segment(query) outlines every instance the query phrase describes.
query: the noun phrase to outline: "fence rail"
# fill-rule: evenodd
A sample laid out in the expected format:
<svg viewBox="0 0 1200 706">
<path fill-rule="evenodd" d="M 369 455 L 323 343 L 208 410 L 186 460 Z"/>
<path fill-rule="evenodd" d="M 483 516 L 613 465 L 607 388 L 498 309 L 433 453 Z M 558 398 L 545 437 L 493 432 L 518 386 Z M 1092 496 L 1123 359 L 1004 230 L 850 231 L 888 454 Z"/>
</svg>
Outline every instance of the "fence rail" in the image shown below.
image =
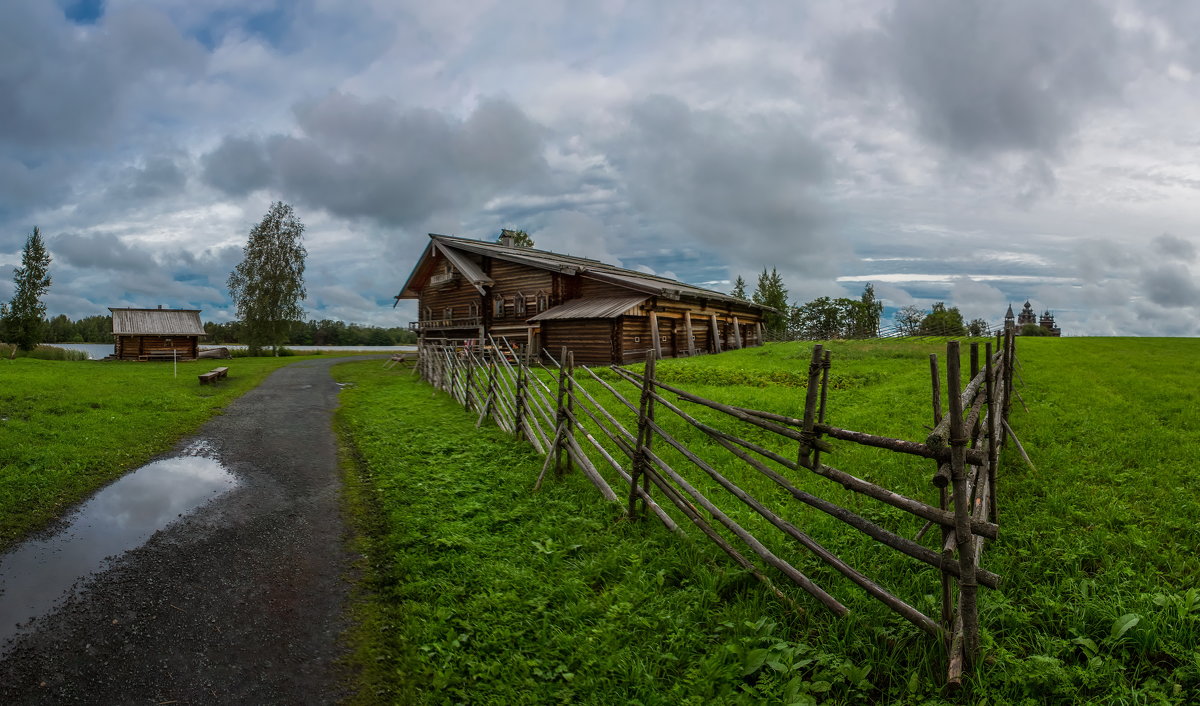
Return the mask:
<svg viewBox="0 0 1200 706">
<path fill-rule="evenodd" d="M 960 342 L 947 341 L 944 362 L 948 410 L 942 411 L 942 378 L 938 356 L 930 355 L 934 428 L 922 442 L 839 428 L 825 422 L 831 355 L 820 345 L 813 346 L 802 418 L 730 405 L 696 395 L 657 379 L 654 351 L 648 351 L 642 374 L 618 366 L 596 369 L 574 365 L 572 354 L 564 348 L 557 357 L 512 347 L 505 339 L 488 339 L 487 343 L 443 341 L 421 346 L 417 372 L 478 416 L 476 427 L 490 418 L 503 430 L 529 442 L 545 459 L 533 488 L 539 489 L 552 469 L 556 477 L 573 467 L 579 469 L 607 501 L 624 503 L 631 519 L 652 514 L 670 530 L 686 535 L 680 520 L 685 520 L 794 609 L 803 609 L 774 582 L 781 576 L 838 616 L 849 609 L 767 541 L 726 507 L 734 501 L 758 518 L 755 523 L 795 543 L 889 609 L 946 646 L 948 685 L 958 685 L 964 669 L 980 658 L 977 587 L 997 588 L 1001 577 L 979 566 L 985 540 L 997 538 L 996 467 L 1005 436 L 1013 383 L 1014 337 L 1010 331 L 985 344 L 981 363 L 979 342 L 969 344 L 969 382 L 962 386 Z M 925 614 L 826 548 L 762 499 L 731 478 L 731 464 L 713 462 L 683 440 L 675 429 L 695 430 L 794 501 L 832 517 L 861 534 L 939 572 L 941 579 L 941 612 L 937 618 Z M 832 452 L 831 439 L 932 460 L 931 484 L 938 497 L 938 505 L 907 496 L 824 463 L 822 454 Z M 800 487 L 794 474 L 806 471 L 925 523 L 912 539 Z M 755 428 L 756 443 L 732 432 L 740 424 Z M 934 527 L 940 532 L 934 549 L 920 542 Z M 793 445 L 794 455 L 771 449 Z M 706 409 L 704 421 L 695 412 Z"/>
</svg>

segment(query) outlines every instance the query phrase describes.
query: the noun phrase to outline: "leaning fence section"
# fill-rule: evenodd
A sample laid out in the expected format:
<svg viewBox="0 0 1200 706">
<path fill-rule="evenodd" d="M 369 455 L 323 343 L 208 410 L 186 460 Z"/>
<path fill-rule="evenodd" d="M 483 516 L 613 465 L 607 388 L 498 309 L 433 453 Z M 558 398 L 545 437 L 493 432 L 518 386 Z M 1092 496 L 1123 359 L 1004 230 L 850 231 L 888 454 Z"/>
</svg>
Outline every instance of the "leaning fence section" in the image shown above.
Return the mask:
<svg viewBox="0 0 1200 706">
<path fill-rule="evenodd" d="M 532 486 L 539 489 L 546 479 L 578 468 L 606 500 L 621 503 L 631 518 L 654 517 L 672 531 L 686 534 L 683 526 L 691 525 L 792 608 L 803 609 L 779 581 L 795 585 L 837 616 L 849 612 L 845 604 L 796 566 L 799 561 L 779 546 L 799 548 L 947 647 L 947 682 L 954 686 L 980 655 L 978 587 L 997 588 L 1001 578 L 980 564 L 986 540 L 997 538 L 996 471 L 1005 436 L 1013 434 L 1006 421 L 1013 391 L 1014 338 L 1009 331 L 984 344 L 970 343 L 967 383 L 962 385 L 963 352 L 958 341 L 948 341 L 944 361 L 931 354 L 932 431 L 918 442 L 836 427 L 826 421 L 831 354 L 816 344 L 809 363 L 803 414 L 799 418 L 707 399 L 658 379 L 654 351 L 648 351 L 643 371 L 575 366 L 570 351 L 535 351 L 513 346 L 502 338 L 422 345 L 416 369 L 425 380 L 446 392 L 477 416 L 477 427 L 488 420 L 533 446 L 545 460 Z M 936 571 L 940 577 L 939 615 L 927 615 L 857 567 L 839 557 L 790 520 L 795 503 L 832 517 L 847 528 Z M 897 492 L 826 463 L 833 441 L 853 443 L 926 459 L 932 468 L 929 502 Z M 924 523 L 912 538 L 805 489 L 798 479 L 809 473 Z M 729 455 L 720 464 L 710 458 L 713 445 Z M 705 444 L 687 443 L 698 436 Z"/>
</svg>

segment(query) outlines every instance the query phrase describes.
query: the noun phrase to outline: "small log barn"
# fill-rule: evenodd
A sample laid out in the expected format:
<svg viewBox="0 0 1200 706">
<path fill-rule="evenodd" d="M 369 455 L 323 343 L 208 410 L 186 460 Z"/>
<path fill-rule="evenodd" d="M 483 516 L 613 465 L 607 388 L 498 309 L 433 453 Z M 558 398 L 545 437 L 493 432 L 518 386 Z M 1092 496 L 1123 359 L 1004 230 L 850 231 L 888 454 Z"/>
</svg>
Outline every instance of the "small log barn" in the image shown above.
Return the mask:
<svg viewBox="0 0 1200 706">
<path fill-rule="evenodd" d="M 199 338 L 205 334 L 199 315 L 201 310 L 158 309 L 111 308 L 115 345 L 114 358 L 121 360 L 191 360 L 198 357 Z"/>
<path fill-rule="evenodd" d="M 495 243 L 430 233 L 430 241 L 396 300 L 418 299 L 419 320 L 409 324 L 422 341 L 485 339 L 487 335 L 557 356 L 563 346 L 574 352 L 575 362 L 591 364 L 623 364 L 643 360 L 648 350 L 654 349 L 659 357 L 681 357 L 762 344 L 763 306 L 714 291 L 588 259 L 513 245 L 506 237 Z"/>
</svg>

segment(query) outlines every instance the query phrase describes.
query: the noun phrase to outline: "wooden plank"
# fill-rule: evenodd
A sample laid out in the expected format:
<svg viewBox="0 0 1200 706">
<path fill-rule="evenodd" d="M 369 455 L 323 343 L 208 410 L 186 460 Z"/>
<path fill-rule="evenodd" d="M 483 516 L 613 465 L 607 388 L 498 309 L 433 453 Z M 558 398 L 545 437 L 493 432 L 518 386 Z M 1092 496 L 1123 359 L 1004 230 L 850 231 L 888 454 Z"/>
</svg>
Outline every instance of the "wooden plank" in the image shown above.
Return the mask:
<svg viewBox="0 0 1200 706">
<path fill-rule="evenodd" d="M 718 353 L 722 352 L 721 347 L 719 329 L 716 314 L 710 314 L 710 325 L 712 341 L 712 353 Z"/>
<path fill-rule="evenodd" d="M 650 335 L 653 340 L 653 348 L 656 358 L 662 358 L 661 342 L 660 339 L 658 321 L 656 312 L 651 311 L 649 315 Z"/>
<path fill-rule="evenodd" d="M 734 345 L 736 349 L 742 349 L 743 345 L 738 317 L 734 315 L 733 320 Z"/>
<path fill-rule="evenodd" d="M 685 335 L 687 340 L 688 352 L 689 357 L 693 357 L 696 355 L 696 351 L 693 328 L 691 318 L 691 311 L 685 311 L 684 313 Z"/>
</svg>

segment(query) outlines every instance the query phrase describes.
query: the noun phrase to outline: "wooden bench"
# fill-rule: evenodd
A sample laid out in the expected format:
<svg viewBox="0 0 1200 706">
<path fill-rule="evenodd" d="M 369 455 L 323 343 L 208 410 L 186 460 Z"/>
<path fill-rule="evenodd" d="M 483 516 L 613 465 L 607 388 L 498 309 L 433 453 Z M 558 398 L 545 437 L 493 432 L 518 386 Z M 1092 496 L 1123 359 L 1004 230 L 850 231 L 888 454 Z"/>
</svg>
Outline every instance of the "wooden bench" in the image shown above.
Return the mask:
<svg viewBox="0 0 1200 706">
<path fill-rule="evenodd" d="M 228 372 L 228 367 L 218 367 L 208 372 L 198 375 L 200 384 L 211 384 L 226 377 Z"/>
</svg>

